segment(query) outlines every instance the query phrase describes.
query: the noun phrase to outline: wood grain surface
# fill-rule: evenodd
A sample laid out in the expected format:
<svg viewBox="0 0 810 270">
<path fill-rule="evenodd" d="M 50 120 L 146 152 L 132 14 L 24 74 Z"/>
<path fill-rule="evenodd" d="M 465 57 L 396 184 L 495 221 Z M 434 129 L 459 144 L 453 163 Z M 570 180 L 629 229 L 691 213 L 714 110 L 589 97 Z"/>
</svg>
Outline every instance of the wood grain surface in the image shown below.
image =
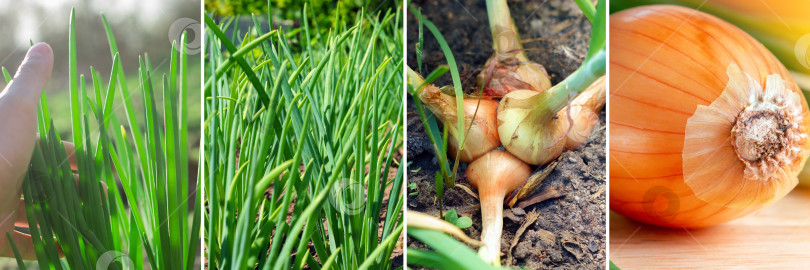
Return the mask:
<svg viewBox="0 0 810 270">
<path fill-rule="evenodd" d="M 611 211 L 609 218 L 609 258 L 619 267 L 624 270 L 631 269 L 810 269 L 810 188 L 798 188 L 779 201 L 758 213 L 724 224 L 708 228 L 690 230 L 662 228 L 636 222 Z"/>
</svg>

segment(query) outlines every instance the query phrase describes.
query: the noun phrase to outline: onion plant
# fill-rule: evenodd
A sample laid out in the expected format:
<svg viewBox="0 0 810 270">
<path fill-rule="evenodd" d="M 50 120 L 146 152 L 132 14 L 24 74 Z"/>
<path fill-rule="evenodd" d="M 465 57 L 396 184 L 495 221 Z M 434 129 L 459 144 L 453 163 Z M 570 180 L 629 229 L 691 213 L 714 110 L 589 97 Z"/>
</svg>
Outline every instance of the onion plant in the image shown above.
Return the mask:
<svg viewBox="0 0 810 270">
<path fill-rule="evenodd" d="M 210 269 L 391 269 L 391 255 L 402 234 L 403 170 L 396 154 L 402 146 L 403 121 L 402 86 L 403 62 L 402 53 L 401 14 L 399 10 L 391 10 L 371 15 L 360 11 L 355 18 L 337 17 L 333 26 L 312 24 L 305 6 L 300 29 L 277 28 L 265 33 L 257 16 L 253 16 L 254 26 L 247 32 L 239 32 L 236 18 L 223 18 L 217 22 L 210 14 L 205 15 L 207 56 L 206 61 L 204 144 L 205 155 L 203 174 L 207 208 L 205 215 L 205 249 Z M 273 19 L 268 10 L 267 21 L 271 26 Z"/>
<path fill-rule="evenodd" d="M 42 95 L 38 111 L 38 126 L 40 138 L 23 184 L 24 205 L 35 255 L 40 267 L 51 269 L 107 269 L 193 269 L 199 249 L 200 201 L 195 190 L 189 190 L 187 126 L 187 84 L 190 77 L 187 73 L 187 55 L 184 46 L 172 43 L 169 73 L 156 77 L 147 56 L 140 57 L 138 78 L 141 91 L 128 90 L 113 31 L 102 14 L 102 18 L 107 34 L 112 64 L 112 69 L 105 84 L 100 73 L 91 67 L 89 76 L 77 74 L 75 14 L 71 11 L 69 37 L 69 83 L 73 144 L 75 151 L 67 152 L 51 118 L 46 95 Z M 29 243 L 12 243 L 20 268 L 25 269 L 18 247 Z M 120 120 L 113 111 L 123 105 L 126 117 Z M 142 98 L 143 108 L 135 108 L 131 99 Z M 75 157 L 77 167 L 72 169 L 67 160 Z M 185 33 L 179 42 L 185 45 Z M 163 104 L 156 102 L 162 96 Z"/>
<path fill-rule="evenodd" d="M 604 102 L 604 90 L 596 91 L 605 84 L 593 83 L 603 79 L 606 68 L 606 7 L 603 0 L 596 6 L 589 0 L 574 0 L 593 27 L 587 56 L 579 68 L 557 85 L 551 86 L 543 68 L 526 57 L 505 0 L 487 0 L 486 5 L 495 54 L 486 63 L 478 77 L 479 96 L 477 102 L 465 97 L 460 85 L 458 69 L 447 42 L 434 24 L 423 17 L 417 8 L 411 7 L 419 23 L 418 28 L 417 59 L 421 59 L 421 49 L 423 45 L 423 25 L 436 37 L 450 68 L 440 67 L 424 79 L 408 68 L 408 88 L 439 162 L 439 168 L 436 174 L 436 187 L 440 213 L 443 209 L 443 190 L 454 187 L 459 160 L 470 162 L 466 174 L 471 184 L 477 187 L 482 206 L 482 242 L 486 245 L 478 252 L 485 262 L 500 266 L 500 247 L 503 218 L 501 214 L 505 195 L 519 188 L 530 189 L 540 187 L 536 183 L 545 177 L 530 177 L 530 170 L 526 164 L 543 165 L 557 158 L 566 147 L 566 137 L 575 136 L 572 140 L 575 148 L 583 140 L 578 132 L 570 133 L 572 127 L 578 126 L 574 121 L 584 121 L 590 118 L 571 114 L 571 98 L 593 87 L 597 101 Z M 455 101 L 430 83 L 449 70 L 452 74 Z M 431 261 L 432 257 L 416 256 L 413 263 L 422 265 Z M 452 170 L 445 154 L 448 150 L 458 152 L 449 154 L 456 157 Z M 588 135 L 593 125 L 591 121 L 580 125 L 577 130 L 587 130 Z M 497 111 L 488 109 L 494 101 L 483 98 L 499 98 Z M 448 259 L 446 265 L 438 264 L 439 268 L 458 269 Z M 436 119 L 444 124 L 444 135 L 440 132 Z M 493 131 L 492 119 L 497 117 L 497 131 Z M 520 194 L 530 195 L 534 190 L 518 193 L 517 199 L 521 199 Z M 502 145 L 508 152 L 492 150 Z M 421 72 L 421 60 L 417 60 L 418 68 Z M 451 118 L 458 118 L 457 127 Z M 567 121 L 561 120 L 559 116 L 567 116 Z M 423 254 L 423 250 L 414 254 Z"/>
</svg>

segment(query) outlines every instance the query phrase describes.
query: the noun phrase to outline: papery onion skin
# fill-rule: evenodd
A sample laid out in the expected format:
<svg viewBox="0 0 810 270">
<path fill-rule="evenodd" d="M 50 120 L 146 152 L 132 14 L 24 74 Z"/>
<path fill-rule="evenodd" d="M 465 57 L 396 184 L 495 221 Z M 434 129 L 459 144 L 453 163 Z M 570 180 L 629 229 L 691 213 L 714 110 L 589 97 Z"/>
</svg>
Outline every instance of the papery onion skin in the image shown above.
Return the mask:
<svg viewBox="0 0 810 270">
<path fill-rule="evenodd" d="M 522 185 L 531 174 L 529 166 L 506 151 L 495 150 L 487 153 L 469 164 L 466 170 L 466 177 L 474 187 L 478 189 L 482 215 L 482 227 L 481 240 L 487 248 L 482 256 L 487 262 L 500 264 L 500 246 L 503 224 L 503 207 L 506 194 Z"/>
<path fill-rule="evenodd" d="M 501 97 L 515 90 L 528 90 L 543 92 L 551 87 L 550 77 L 543 66 L 528 59 L 522 46 L 520 38 L 510 13 L 506 1 L 486 1 L 488 18 L 493 39 L 494 52 L 476 78 L 477 87 L 483 86 L 483 95 L 491 97 Z"/>
<path fill-rule="evenodd" d="M 549 76 L 543 66 L 528 59 L 522 51 L 512 51 L 497 53 L 487 61 L 482 70 L 476 78 L 477 87 L 483 86 L 483 95 L 491 97 L 501 97 L 513 91 L 520 90 L 531 90 L 539 92 L 543 92 L 551 87 Z M 485 80 L 489 77 L 489 81 Z"/>
<path fill-rule="evenodd" d="M 584 91 L 572 100 L 570 105 L 560 111 L 557 117 L 562 127 L 571 128 L 566 137 L 566 141 L 565 145 L 566 149 L 574 149 L 585 143 L 591 134 L 592 130 L 598 121 L 599 115 L 606 102 L 606 77 L 602 76 Z M 574 123 L 571 126 L 568 118 L 569 112 Z"/>
<path fill-rule="evenodd" d="M 451 157 L 456 158 L 463 162 L 470 162 L 501 145 L 497 131 L 497 127 L 496 112 L 498 104 L 496 101 L 487 99 L 480 99 L 480 106 L 479 99 L 464 98 L 465 130 L 461 132 L 467 132 L 466 128 L 470 128 L 469 132 L 464 143 L 464 147 L 457 157 L 461 134 L 457 134 L 456 128 L 457 114 L 455 98 L 441 92 L 440 89 L 433 85 L 427 85 L 423 91 L 418 95 L 423 104 L 450 130 L 449 147 L 448 151 Z"/>
<path fill-rule="evenodd" d="M 785 175 L 774 179 L 746 179 L 745 164 L 731 151 L 736 151 L 730 142 L 717 147 L 719 155 L 730 158 L 699 161 L 707 168 L 697 168 L 695 160 L 684 161 L 697 155 L 695 145 L 685 145 L 687 122 L 697 120 L 696 113 L 701 106 L 708 109 L 732 115 L 740 115 L 739 111 L 724 111 L 715 103 L 730 83 L 730 74 L 737 74 L 735 81 L 744 80 L 746 75 L 751 77 L 760 91 L 773 81 L 767 77 L 775 74 L 785 82 L 780 95 L 786 98 L 802 97 L 789 71 L 765 47 L 741 30 L 713 16 L 687 8 L 658 5 L 630 9 L 610 15 L 610 79 L 611 83 L 610 96 L 610 209 L 641 222 L 670 227 L 703 227 L 723 223 L 757 211 L 779 199 L 796 184 L 796 176 L 806 160 L 810 142 L 806 139 L 794 139 L 789 147 L 797 147 L 799 155 L 781 167 Z M 799 111 L 795 125 L 805 134 L 810 126 L 810 118 L 805 100 L 800 98 L 796 104 Z M 716 175 L 720 168 L 737 177 L 738 181 L 711 183 L 712 179 L 701 179 L 698 175 Z M 711 185 L 726 186 L 732 184 L 740 189 L 725 189 L 726 194 L 711 189 Z M 732 135 L 731 123 L 727 129 L 714 133 L 719 137 Z M 691 173 L 691 182 L 685 181 L 684 171 Z M 722 202 L 705 200 L 704 198 L 723 198 Z M 739 65 L 739 73 L 732 72 L 735 65 Z"/>
<path fill-rule="evenodd" d="M 483 99 L 480 100 L 468 98 L 464 99 L 465 115 L 465 129 L 472 123 L 472 126 L 466 136 L 465 146 L 459 154 L 458 138 L 450 140 L 449 154 L 454 158 L 458 158 L 462 162 L 470 162 L 501 145 L 499 138 L 498 140 L 496 113 L 498 104 L 495 100 Z M 475 112 L 478 106 L 478 113 Z"/>
</svg>

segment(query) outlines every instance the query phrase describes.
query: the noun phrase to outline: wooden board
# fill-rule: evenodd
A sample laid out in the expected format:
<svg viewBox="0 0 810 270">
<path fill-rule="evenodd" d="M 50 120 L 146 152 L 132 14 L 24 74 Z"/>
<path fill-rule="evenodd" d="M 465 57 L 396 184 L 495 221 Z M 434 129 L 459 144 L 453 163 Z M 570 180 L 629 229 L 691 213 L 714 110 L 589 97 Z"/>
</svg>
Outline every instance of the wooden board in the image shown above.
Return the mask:
<svg viewBox="0 0 810 270">
<path fill-rule="evenodd" d="M 636 222 L 610 211 L 609 219 L 609 258 L 619 267 L 624 270 L 629 269 L 810 269 L 810 188 L 797 189 L 780 201 L 756 214 L 713 227 L 693 230 L 661 228 Z"/>
</svg>

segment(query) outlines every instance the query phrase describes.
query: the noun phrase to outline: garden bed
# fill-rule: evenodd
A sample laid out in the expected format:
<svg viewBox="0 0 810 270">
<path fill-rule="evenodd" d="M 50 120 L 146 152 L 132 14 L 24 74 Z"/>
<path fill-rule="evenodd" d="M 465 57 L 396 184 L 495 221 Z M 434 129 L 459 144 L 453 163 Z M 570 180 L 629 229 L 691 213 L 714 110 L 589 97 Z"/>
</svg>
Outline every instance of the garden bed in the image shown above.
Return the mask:
<svg viewBox="0 0 810 270">
<path fill-rule="evenodd" d="M 509 256 L 513 257 L 512 265 L 533 269 L 570 268 L 603 269 L 606 261 L 606 205 L 606 152 L 605 111 L 601 111 L 599 121 L 588 142 L 573 151 L 564 152 L 557 160 L 557 165 L 535 193 L 557 188 L 564 196 L 521 208 L 505 209 L 504 231 L 502 237 L 502 250 L 508 250 L 518 229 L 525 223 L 529 212 L 536 211 L 540 216 L 527 227 L 510 253 L 501 255 L 505 266 Z M 522 1 L 509 1 L 511 13 L 523 41 L 523 45 L 529 58 L 545 67 L 551 77 L 552 84 L 556 84 L 578 68 L 587 53 L 591 25 L 573 1 Z M 464 92 L 469 93 L 475 89 L 475 77 L 493 52 L 485 2 L 468 0 L 442 0 L 438 1 L 414 1 L 411 5 L 421 9 L 423 15 L 437 26 L 449 44 L 458 64 Z M 408 177 L 409 187 L 416 185 L 416 189 L 409 189 L 408 209 L 439 216 L 439 206 L 434 185 L 434 176 L 439 167 L 430 143 L 411 99 L 409 96 L 407 111 L 408 134 L 407 142 L 409 166 Z M 472 218 L 473 225 L 463 231 L 474 238 L 479 240 L 481 228 L 480 209 L 477 199 L 458 188 L 445 191 L 445 211 L 455 209 L 460 215 Z M 447 62 L 434 37 L 425 29 L 422 74 L 426 74 Z M 418 22 L 410 11 L 407 20 L 408 29 L 407 60 L 412 69 L 418 71 L 415 47 L 418 37 Z M 458 184 L 470 186 L 465 176 L 466 163 L 459 166 Z M 438 86 L 452 85 L 450 76 L 446 75 L 433 82 Z M 427 248 L 421 243 L 409 237 L 409 246 L 415 248 Z M 532 166 L 533 171 L 541 170 L 544 166 Z"/>
</svg>

